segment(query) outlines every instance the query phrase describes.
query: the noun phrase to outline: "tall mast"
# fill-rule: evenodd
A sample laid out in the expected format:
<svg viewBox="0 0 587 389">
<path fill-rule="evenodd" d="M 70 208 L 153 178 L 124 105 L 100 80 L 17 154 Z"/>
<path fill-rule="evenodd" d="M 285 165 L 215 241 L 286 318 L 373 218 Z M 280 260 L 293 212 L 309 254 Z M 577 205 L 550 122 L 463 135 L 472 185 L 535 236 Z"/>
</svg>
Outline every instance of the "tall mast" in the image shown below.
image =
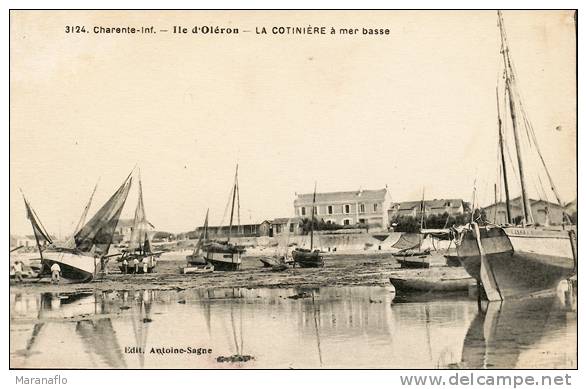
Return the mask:
<svg viewBox="0 0 587 389">
<path fill-rule="evenodd" d="M 425 200 L 424 202 L 425 194 L 425 188 L 423 187 L 422 197 L 421 204 L 421 214 L 420 225 L 419 244 L 419 250 L 421 250 L 422 238 L 421 230 L 422 230 L 424 222 L 425 206 Z"/>
<path fill-rule="evenodd" d="M 510 107 L 510 113 L 512 121 L 512 126 L 514 135 L 520 180 L 521 187 L 522 207 L 525 224 L 532 223 L 533 221 L 529 199 L 527 195 L 525 173 L 523 165 L 523 159 L 521 153 L 521 145 L 517 125 L 515 98 L 515 96 L 512 90 L 512 75 L 511 60 L 509 56 L 509 49 L 507 44 L 501 11 L 498 11 L 498 19 L 500 30 L 501 41 L 502 43 L 501 52 L 503 56 L 506 80 L 506 89 Z"/>
<path fill-rule="evenodd" d="M 315 184 L 312 204 L 311 219 L 311 227 L 310 246 L 310 251 L 312 251 L 313 247 L 313 243 L 314 223 L 315 206 L 316 198 L 316 181 Z"/>
<path fill-rule="evenodd" d="M 504 151 L 503 133 L 499 102 L 499 97 L 498 88 L 496 87 L 497 109 L 498 119 L 499 142 L 501 161 L 505 193 L 506 211 L 507 218 L 505 223 L 511 223 L 512 221 L 511 217 L 510 202 L 508 182 L 506 165 Z M 497 207 L 497 200 L 496 205 Z"/>
<path fill-rule="evenodd" d="M 227 241 L 230 242 L 234 213 L 235 202 L 237 189 L 238 177 L 238 165 L 237 163 L 236 168 L 235 177 L 233 187 L 233 192 L 231 209 L 230 222 L 229 226 L 228 239 Z"/>
</svg>

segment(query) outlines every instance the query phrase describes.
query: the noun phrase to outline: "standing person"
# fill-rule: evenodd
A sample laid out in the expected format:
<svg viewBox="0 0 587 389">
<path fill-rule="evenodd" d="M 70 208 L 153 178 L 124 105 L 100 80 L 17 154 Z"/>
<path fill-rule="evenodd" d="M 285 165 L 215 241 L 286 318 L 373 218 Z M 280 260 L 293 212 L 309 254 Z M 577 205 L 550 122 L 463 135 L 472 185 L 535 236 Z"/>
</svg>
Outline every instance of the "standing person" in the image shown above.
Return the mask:
<svg viewBox="0 0 587 389">
<path fill-rule="evenodd" d="M 135 274 L 138 274 L 139 272 L 139 262 L 137 258 L 135 257 L 133 261 L 134 266 L 135 270 Z"/>
<path fill-rule="evenodd" d="M 123 274 L 127 274 L 128 272 L 128 262 L 126 258 L 123 261 Z"/>
<path fill-rule="evenodd" d="M 61 269 L 58 263 L 56 261 L 51 267 L 52 280 L 52 284 L 59 284 L 60 281 Z"/>
<path fill-rule="evenodd" d="M 146 256 L 145 259 L 144 257 L 142 261 L 143 263 L 143 273 L 146 274 L 148 273 L 148 259 Z"/>
<path fill-rule="evenodd" d="M 22 282 L 23 280 L 22 274 L 23 270 L 23 264 L 21 261 L 17 260 L 18 261 L 15 261 L 12 267 L 15 274 L 15 278 L 16 282 Z"/>
</svg>

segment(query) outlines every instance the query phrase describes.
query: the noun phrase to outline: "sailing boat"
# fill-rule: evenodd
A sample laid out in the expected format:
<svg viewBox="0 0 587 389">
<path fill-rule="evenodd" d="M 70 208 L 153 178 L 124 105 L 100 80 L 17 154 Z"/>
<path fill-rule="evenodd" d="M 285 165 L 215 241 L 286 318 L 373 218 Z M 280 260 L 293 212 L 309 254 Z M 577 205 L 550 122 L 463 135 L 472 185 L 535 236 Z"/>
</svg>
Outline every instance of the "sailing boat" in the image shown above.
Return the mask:
<svg viewBox="0 0 587 389">
<path fill-rule="evenodd" d="M 240 205 L 239 196 L 238 173 L 238 166 L 237 164 L 233 185 L 231 191 L 231 196 L 232 200 L 229 227 L 227 241 L 223 242 L 210 242 L 205 244 L 204 248 L 206 252 L 206 259 L 213 265 L 215 270 L 224 271 L 228 271 L 239 270 L 242 261 L 241 256 L 245 251 L 243 247 L 234 244 L 230 242 L 232 233 L 235 210 L 235 205 L 237 205 L 237 220 L 240 221 Z"/>
<path fill-rule="evenodd" d="M 187 266 L 182 268 L 181 270 L 183 274 L 198 273 L 208 273 L 214 271 L 214 266 L 209 263 L 208 262 L 205 256 L 201 254 L 202 247 L 208 240 L 208 216 L 209 210 L 207 210 L 204 225 L 195 248 L 191 255 L 186 256 Z"/>
<path fill-rule="evenodd" d="M 422 232 L 424 225 L 425 211 L 424 188 L 420 205 L 420 212 L 421 216 L 420 221 L 420 232 L 418 235 L 418 243 L 416 246 L 398 251 L 397 253 L 393 253 L 392 256 L 401 258 L 396 260 L 400 265 L 401 268 L 430 268 L 430 263 L 429 258 L 430 252 L 429 248 L 422 250 L 422 245 L 423 239 Z"/>
<path fill-rule="evenodd" d="M 152 252 L 151 244 L 148 232 L 155 227 L 147 220 L 144 205 L 141 179 L 139 174 L 139 189 L 137 206 L 135 212 L 131 234 L 128 247 L 118 259 L 119 263 L 127 260 L 128 264 L 126 268 L 122 264 L 119 269 L 124 273 L 125 271 L 131 273 L 135 272 L 144 273 L 143 263 L 147 261 L 147 273 L 153 273 L 156 267 L 156 262 L 155 258 L 159 256 L 162 252 Z M 136 259 L 141 262 L 137 272 L 131 262 Z"/>
<path fill-rule="evenodd" d="M 520 124 L 525 127 L 529 140 L 533 140 L 533 148 L 538 154 L 557 200 L 561 202 L 544 160 L 541 155 L 529 120 L 523 107 L 517 87 L 501 12 L 497 11 L 501 40 L 501 54 L 504 62 L 505 96 L 508 102 L 516 151 L 521 190 L 523 218 L 521 227 L 508 224 L 501 226 L 480 226 L 472 220 L 460 233 L 457 243 L 457 254 L 464 267 L 483 287 L 490 301 L 521 297 L 556 288 L 560 281 L 573 275 L 576 271 L 577 258 L 573 251 L 576 243 L 575 231 L 556 231 L 532 226 L 533 222 L 532 212 L 526 186 L 526 175 L 520 142 Z M 506 190 L 507 215 L 509 223 L 513 222 L 509 206 L 509 195 L 503 146 L 502 120 L 498 111 L 498 120 L 499 142 L 504 183 Z"/>
<path fill-rule="evenodd" d="M 50 267 L 55 263 L 59 264 L 63 278 L 75 282 L 89 282 L 100 268 L 102 258 L 106 257 L 112 241 L 113 235 L 132 183 L 131 175 L 129 174 L 122 184 L 110 198 L 83 227 L 76 232 L 74 236 L 75 247 L 64 247 L 50 246 L 44 249 L 41 242 L 53 243 L 40 221 L 37 215 L 23 195 L 27 212 L 27 216 L 31 222 L 36 240 L 43 267 L 41 274 L 50 274 Z"/>
<path fill-rule="evenodd" d="M 324 267 L 324 262 L 323 258 L 319 249 L 313 249 L 314 237 L 314 222 L 316 195 L 316 183 L 315 186 L 313 196 L 311 216 L 310 227 L 310 249 L 296 248 L 292 251 L 292 255 L 294 262 L 294 268 L 296 264 L 303 268 L 312 267 Z"/>
</svg>

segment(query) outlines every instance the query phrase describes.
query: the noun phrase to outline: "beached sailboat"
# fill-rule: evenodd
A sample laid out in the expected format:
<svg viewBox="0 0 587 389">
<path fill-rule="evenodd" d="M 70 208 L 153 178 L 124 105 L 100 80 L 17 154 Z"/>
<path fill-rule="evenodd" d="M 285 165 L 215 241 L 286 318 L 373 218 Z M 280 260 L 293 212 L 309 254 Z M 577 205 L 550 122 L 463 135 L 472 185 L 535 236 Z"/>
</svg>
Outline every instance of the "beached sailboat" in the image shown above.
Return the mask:
<svg viewBox="0 0 587 389">
<path fill-rule="evenodd" d="M 108 251 L 112 242 L 113 235 L 132 183 L 131 175 L 129 175 L 118 189 L 110 198 L 83 227 L 74 234 L 74 247 L 59 247 L 55 246 L 28 201 L 24 199 L 28 217 L 32 225 L 42 263 L 42 275 L 50 274 L 50 267 L 56 262 L 61 268 L 62 277 L 72 282 L 89 282 L 99 270 L 104 258 L 108 255 Z M 51 245 L 46 249 L 41 246 L 43 241 Z"/>
<path fill-rule="evenodd" d="M 204 225 L 195 248 L 191 255 L 186 256 L 187 265 L 180 270 L 183 274 L 204 273 L 214 272 L 214 266 L 207 261 L 206 257 L 202 253 L 203 246 L 207 243 L 208 239 L 208 215 L 209 211 L 207 209 Z"/>
<path fill-rule="evenodd" d="M 215 270 L 224 271 L 228 271 L 239 270 L 242 260 L 241 255 L 245 252 L 244 248 L 235 244 L 230 242 L 232 233 L 236 205 L 237 219 L 240 225 L 240 203 L 239 196 L 238 173 L 238 165 L 237 165 L 233 184 L 230 195 L 231 199 L 231 209 L 227 240 L 223 241 L 208 242 L 203 246 L 206 253 L 206 259 L 213 265 Z"/>
<path fill-rule="evenodd" d="M 142 183 L 139 175 L 139 187 L 137 207 L 136 206 L 129 244 L 127 248 L 118 259 L 119 262 L 127 261 L 127 266 L 121 264 L 119 269 L 123 272 L 136 273 L 137 271 L 133 264 L 136 258 L 140 263 L 138 269 L 138 273 L 144 273 L 144 263 L 147 262 L 147 273 L 151 273 L 155 271 L 156 265 L 156 258 L 163 252 L 153 252 L 149 236 L 149 231 L 155 227 L 147 220 L 143 198 Z"/>
<path fill-rule="evenodd" d="M 314 243 L 314 222 L 316 195 L 316 184 L 315 186 L 313 196 L 311 216 L 310 225 L 310 248 L 306 249 L 297 247 L 292 251 L 292 256 L 294 263 L 294 267 L 297 265 L 304 268 L 313 267 L 324 267 L 324 262 L 323 257 L 320 250 L 313 247 Z"/>
<path fill-rule="evenodd" d="M 461 232 L 457 242 L 457 253 L 461 262 L 469 274 L 475 278 L 483 287 L 489 300 L 500 300 L 530 295 L 541 291 L 555 289 L 561 280 L 571 277 L 576 272 L 577 260 L 574 250 L 576 243 L 575 231 L 555 230 L 533 226 L 534 222 L 526 185 L 525 161 L 521 151 L 521 127 L 525 128 L 528 141 L 537 153 L 558 202 L 562 204 L 539 148 L 531 125 L 521 100 L 511 59 L 501 12 L 497 11 L 501 40 L 501 53 L 504 65 L 504 96 L 511 120 L 521 191 L 523 218 L 520 226 L 505 225 L 499 226 L 492 225 L 482 226 L 473 221 Z M 499 143 L 501 158 L 501 169 L 506 195 L 507 218 L 510 224 L 514 222 L 510 212 L 508 184 L 504 153 L 504 137 L 498 97 L 498 121 Z"/>
</svg>

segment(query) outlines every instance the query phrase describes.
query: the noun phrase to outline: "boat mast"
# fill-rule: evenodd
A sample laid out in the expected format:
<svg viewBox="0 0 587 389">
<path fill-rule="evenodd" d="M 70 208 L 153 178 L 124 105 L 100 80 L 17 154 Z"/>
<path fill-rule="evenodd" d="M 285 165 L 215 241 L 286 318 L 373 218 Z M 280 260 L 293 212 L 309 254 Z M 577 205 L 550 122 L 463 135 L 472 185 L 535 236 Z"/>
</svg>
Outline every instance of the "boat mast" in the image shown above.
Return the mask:
<svg viewBox="0 0 587 389">
<path fill-rule="evenodd" d="M 315 184 L 312 204 L 311 219 L 311 227 L 310 246 L 310 251 L 314 250 L 313 249 L 313 243 L 314 223 L 315 208 L 316 196 L 316 181 Z"/>
<path fill-rule="evenodd" d="M 421 212 L 420 225 L 419 244 L 419 251 L 421 251 L 422 239 L 422 234 L 421 232 L 424 224 L 425 206 L 425 200 L 424 202 L 425 194 L 425 187 L 423 187 L 422 197 L 421 204 Z"/>
<path fill-rule="evenodd" d="M 233 192 L 231 210 L 230 220 L 228 236 L 227 242 L 230 242 L 234 213 L 235 202 L 237 189 L 238 177 L 238 163 L 236 166 L 235 178 L 233 186 Z"/>
<path fill-rule="evenodd" d="M 499 98 L 498 88 L 496 86 L 497 109 L 498 119 L 499 142 L 501 161 L 505 193 L 506 211 L 507 218 L 506 223 L 512 223 L 510 205 L 509 189 L 508 185 L 506 164 L 505 160 L 504 149 L 503 135 L 501 115 L 500 113 Z M 497 199 L 496 201 L 496 207 L 497 205 Z"/>
<path fill-rule="evenodd" d="M 529 199 L 527 196 L 525 174 L 521 152 L 521 147 L 517 125 L 516 109 L 515 100 L 514 102 L 515 96 L 512 91 L 512 75 L 511 60 L 509 56 L 509 50 L 506 39 L 501 11 L 498 11 L 498 19 L 502 44 L 501 51 L 504 61 L 506 89 L 510 108 L 510 114 L 512 121 L 512 125 L 516 149 L 521 188 L 522 206 L 524 221 L 525 224 L 532 223 L 533 221 Z"/>
</svg>

